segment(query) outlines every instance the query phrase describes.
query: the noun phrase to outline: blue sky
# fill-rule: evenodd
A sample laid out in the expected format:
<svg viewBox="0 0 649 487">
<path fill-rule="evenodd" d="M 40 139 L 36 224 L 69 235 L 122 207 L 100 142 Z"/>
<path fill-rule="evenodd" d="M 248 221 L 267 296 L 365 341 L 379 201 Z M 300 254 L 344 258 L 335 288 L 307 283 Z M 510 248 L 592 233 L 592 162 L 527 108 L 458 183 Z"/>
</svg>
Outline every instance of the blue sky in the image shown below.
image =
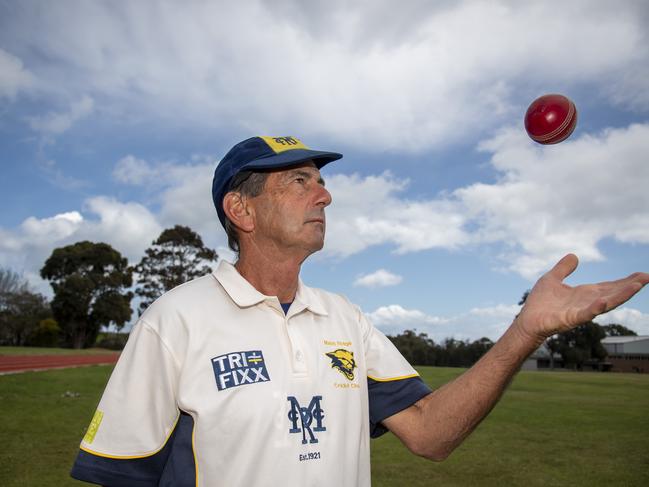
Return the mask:
<svg viewBox="0 0 649 487">
<path fill-rule="evenodd" d="M 334 202 L 328 210 L 326 248 L 306 263 L 301 277 L 310 285 L 346 294 L 387 334 L 414 328 L 439 340 L 449 336 L 463 339 L 498 338 L 518 310 L 517 301 L 541 274 L 567 252 L 575 252 L 582 261 L 570 284 L 617 278 L 649 266 L 649 12 L 644 2 L 565 1 L 559 14 L 552 2 L 461 2 L 391 1 L 108 2 L 0 0 L 0 203 L 0 265 L 23 272 L 37 290 L 50 292 L 37 273 L 52 249 L 80 240 L 107 241 L 135 264 L 162 229 L 178 224 L 189 225 L 223 256 L 232 259 L 211 202 L 210 187 L 214 166 L 233 144 L 252 135 L 294 135 L 313 148 L 343 152 L 346 157 L 322 170 Z M 525 136 L 522 118 L 529 103 L 543 93 L 563 93 L 575 101 L 580 118 L 574 134 L 562 144 L 541 147 Z M 646 291 L 598 321 L 620 322 L 642 334 L 649 334 L 649 300 Z"/>
</svg>

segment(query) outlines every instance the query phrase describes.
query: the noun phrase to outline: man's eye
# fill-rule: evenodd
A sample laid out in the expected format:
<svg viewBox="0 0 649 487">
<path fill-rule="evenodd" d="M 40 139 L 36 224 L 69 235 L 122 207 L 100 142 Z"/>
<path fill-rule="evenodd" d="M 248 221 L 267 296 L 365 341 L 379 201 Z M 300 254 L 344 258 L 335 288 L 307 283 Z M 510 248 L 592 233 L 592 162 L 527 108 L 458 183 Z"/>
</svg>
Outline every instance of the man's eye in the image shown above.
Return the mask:
<svg viewBox="0 0 649 487">
<path fill-rule="evenodd" d="M 297 182 L 301 183 L 301 184 L 305 182 L 306 181 L 304 177 L 296 177 L 295 180 Z"/>
</svg>

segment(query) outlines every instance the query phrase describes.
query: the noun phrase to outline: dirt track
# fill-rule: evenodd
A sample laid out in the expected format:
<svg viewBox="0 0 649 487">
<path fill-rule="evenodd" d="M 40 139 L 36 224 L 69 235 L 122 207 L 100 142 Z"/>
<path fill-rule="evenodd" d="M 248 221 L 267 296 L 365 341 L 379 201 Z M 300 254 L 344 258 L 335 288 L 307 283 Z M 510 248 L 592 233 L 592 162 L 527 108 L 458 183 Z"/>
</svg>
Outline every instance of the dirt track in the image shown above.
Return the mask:
<svg viewBox="0 0 649 487">
<path fill-rule="evenodd" d="M 0 374 L 12 373 L 75 367 L 100 364 L 114 364 L 119 357 L 119 353 L 102 353 L 104 354 L 82 355 L 9 355 L 0 356 Z"/>
</svg>

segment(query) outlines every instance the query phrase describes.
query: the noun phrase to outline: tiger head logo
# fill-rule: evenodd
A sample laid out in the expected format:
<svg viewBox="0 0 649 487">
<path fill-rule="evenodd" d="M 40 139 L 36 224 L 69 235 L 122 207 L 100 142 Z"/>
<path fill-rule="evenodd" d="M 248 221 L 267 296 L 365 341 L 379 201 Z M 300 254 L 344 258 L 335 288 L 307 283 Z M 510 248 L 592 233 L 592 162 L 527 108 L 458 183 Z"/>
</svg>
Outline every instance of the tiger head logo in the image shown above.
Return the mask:
<svg viewBox="0 0 649 487">
<path fill-rule="evenodd" d="M 350 381 L 354 380 L 354 370 L 357 366 L 352 352 L 344 349 L 338 349 L 334 351 L 324 354 L 331 359 L 331 367 L 336 369 L 344 375 Z"/>
</svg>

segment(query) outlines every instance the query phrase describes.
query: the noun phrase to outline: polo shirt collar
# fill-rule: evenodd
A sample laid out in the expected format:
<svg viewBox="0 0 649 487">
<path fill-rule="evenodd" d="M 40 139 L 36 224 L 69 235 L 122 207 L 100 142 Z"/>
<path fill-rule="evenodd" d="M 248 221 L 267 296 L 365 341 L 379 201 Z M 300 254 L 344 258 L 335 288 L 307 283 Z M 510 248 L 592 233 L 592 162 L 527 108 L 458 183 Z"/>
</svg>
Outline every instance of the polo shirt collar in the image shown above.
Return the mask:
<svg viewBox="0 0 649 487">
<path fill-rule="evenodd" d="M 216 269 L 212 272 L 214 276 L 234 302 L 241 308 L 250 307 L 265 301 L 272 299 L 278 302 L 276 297 L 267 296 L 261 293 L 248 282 L 237 270 L 234 266 L 225 260 L 221 260 Z M 312 312 L 319 315 L 328 315 L 327 311 L 320 297 L 310 288 L 304 285 L 300 278 L 299 281 L 295 299 L 288 313 L 293 314 L 307 308 Z"/>
</svg>

